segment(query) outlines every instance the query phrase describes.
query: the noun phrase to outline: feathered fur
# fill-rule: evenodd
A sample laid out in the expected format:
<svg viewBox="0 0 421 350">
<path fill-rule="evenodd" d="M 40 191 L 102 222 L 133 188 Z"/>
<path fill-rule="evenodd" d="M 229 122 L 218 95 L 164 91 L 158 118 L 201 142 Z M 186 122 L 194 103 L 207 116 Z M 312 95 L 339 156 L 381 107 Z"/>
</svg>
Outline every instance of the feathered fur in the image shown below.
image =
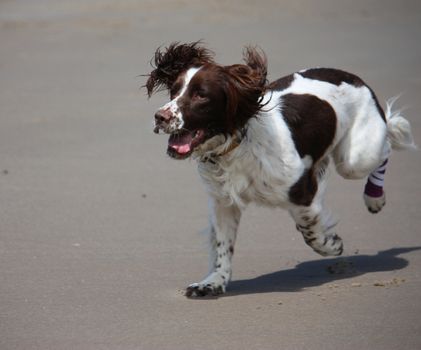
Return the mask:
<svg viewBox="0 0 421 350">
<path fill-rule="evenodd" d="M 207 63 L 212 63 L 214 54 L 211 50 L 204 48 L 200 40 L 187 44 L 181 44 L 177 42 L 172 43 L 162 51 L 161 47 L 157 49 L 151 62 L 151 64 L 154 69 L 149 75 L 149 77 L 145 85 L 149 97 L 155 92 L 163 88 L 169 89 L 181 72 L 182 73 L 191 67 L 200 66 Z"/>
</svg>

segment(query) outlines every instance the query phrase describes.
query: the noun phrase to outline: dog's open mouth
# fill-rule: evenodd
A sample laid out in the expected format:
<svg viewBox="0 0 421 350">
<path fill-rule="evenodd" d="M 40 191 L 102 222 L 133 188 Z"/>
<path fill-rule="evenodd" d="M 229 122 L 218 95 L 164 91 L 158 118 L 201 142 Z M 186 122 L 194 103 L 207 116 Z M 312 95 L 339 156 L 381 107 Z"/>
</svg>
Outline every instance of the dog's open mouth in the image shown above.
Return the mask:
<svg viewBox="0 0 421 350">
<path fill-rule="evenodd" d="M 184 159 L 190 156 L 194 149 L 205 141 L 207 137 L 205 130 L 201 129 L 192 131 L 186 130 L 180 131 L 176 133 L 171 134 L 169 138 L 168 145 L 167 153 L 172 157 L 178 159 Z"/>
</svg>

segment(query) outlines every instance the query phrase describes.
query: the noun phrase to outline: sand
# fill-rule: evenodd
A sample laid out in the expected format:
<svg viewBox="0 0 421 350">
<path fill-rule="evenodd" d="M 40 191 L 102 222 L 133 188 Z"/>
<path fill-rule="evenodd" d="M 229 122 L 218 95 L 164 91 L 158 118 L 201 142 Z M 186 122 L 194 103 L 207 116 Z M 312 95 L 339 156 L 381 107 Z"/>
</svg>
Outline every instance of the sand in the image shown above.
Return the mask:
<svg viewBox="0 0 421 350">
<path fill-rule="evenodd" d="M 411 121 L 415 138 L 421 141 L 421 44 L 421 7 L 419 1 L 257 1 L 110 1 L 18 0 L 0 2 L 0 349 L 79 349 L 408 349 L 421 348 L 421 197 L 419 152 L 394 153 L 390 160 L 386 178 L 387 206 L 378 216 L 368 213 L 362 201 L 363 181 L 346 181 L 332 174 L 327 202 L 339 220 L 338 232 L 345 241 L 345 256 L 335 259 L 319 257 L 306 246 L 286 212 L 249 206 L 241 224 L 234 262 L 233 281 L 224 297 L 194 300 L 185 298 L 182 291 L 190 283 L 199 281 L 207 271 L 206 239 L 200 232 L 206 225 L 206 196 L 192 161 L 173 161 L 165 155 L 167 137 L 152 134 L 152 116 L 167 97 L 163 92 L 148 100 L 142 86 L 155 48 L 172 42 L 202 39 L 216 52 L 218 61 L 226 65 L 239 62 L 243 45 L 258 44 L 268 55 L 271 80 L 306 67 L 327 66 L 345 69 L 360 75 L 376 92 L 381 101 L 403 92 L 398 104 L 406 108 L 405 115 Z"/>
</svg>

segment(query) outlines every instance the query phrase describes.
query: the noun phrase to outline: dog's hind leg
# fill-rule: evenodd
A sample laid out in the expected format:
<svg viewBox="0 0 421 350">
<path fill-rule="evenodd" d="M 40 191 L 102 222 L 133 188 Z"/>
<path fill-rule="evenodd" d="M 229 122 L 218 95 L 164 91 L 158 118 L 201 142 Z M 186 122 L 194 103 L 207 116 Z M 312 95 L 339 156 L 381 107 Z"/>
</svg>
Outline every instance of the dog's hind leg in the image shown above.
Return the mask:
<svg viewBox="0 0 421 350">
<path fill-rule="evenodd" d="M 325 187 L 325 180 L 323 174 L 319 180 L 317 192 L 311 204 L 307 206 L 300 206 L 296 205 L 291 207 L 289 211 L 296 223 L 297 230 L 301 232 L 305 241 L 314 251 L 323 256 L 334 256 L 341 255 L 343 251 L 343 245 L 342 240 L 336 233 L 335 229 L 336 223 L 332 218 L 330 213 L 323 205 L 323 199 Z"/>
<path fill-rule="evenodd" d="M 384 154 L 390 153 L 390 147 L 395 150 L 416 149 L 413 139 L 409 122 L 400 114 L 400 110 L 393 110 L 392 107 L 397 98 L 393 98 L 387 102 L 385 117 L 387 121 L 387 141 L 384 145 Z M 384 160 L 379 167 L 372 172 L 368 177 L 364 192 L 364 200 L 368 210 L 372 213 L 377 213 L 382 209 L 386 202 L 384 190 L 383 190 L 386 167 L 388 161 L 385 155 L 382 159 Z"/>
<path fill-rule="evenodd" d="M 367 180 L 364 191 L 364 201 L 369 211 L 374 214 L 379 212 L 384 206 L 386 202 L 385 194 L 383 189 L 386 167 L 388 160 L 386 159 L 377 169 L 370 174 Z"/>
<path fill-rule="evenodd" d="M 291 216 L 295 219 L 297 230 L 301 232 L 305 241 L 314 251 L 323 256 L 337 256 L 342 254 L 343 250 L 343 246 L 342 239 L 337 235 L 335 230 L 336 222 L 332 221 L 330 213 L 315 207 L 311 206 L 310 207 L 296 208 L 294 210 L 290 210 Z"/>
<path fill-rule="evenodd" d="M 359 93 L 358 100 L 352 113 L 348 117 L 350 125 L 343 130 L 344 133 L 340 140 L 333 150 L 332 154 L 336 169 L 339 174 L 346 179 L 361 179 L 365 178 L 372 172 L 389 156 L 390 150 L 390 145 L 387 141 L 388 137 L 388 126 L 386 122 L 387 117 L 379 105 L 375 96 L 368 88 L 360 88 Z"/>
</svg>

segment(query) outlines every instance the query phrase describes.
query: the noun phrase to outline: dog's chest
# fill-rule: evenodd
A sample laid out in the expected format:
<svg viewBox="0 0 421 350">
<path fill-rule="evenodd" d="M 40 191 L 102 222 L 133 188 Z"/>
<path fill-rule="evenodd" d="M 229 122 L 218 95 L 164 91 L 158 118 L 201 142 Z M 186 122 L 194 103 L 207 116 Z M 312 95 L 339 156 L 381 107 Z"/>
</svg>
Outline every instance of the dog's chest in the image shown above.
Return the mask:
<svg viewBox="0 0 421 350">
<path fill-rule="evenodd" d="M 284 167 L 279 162 L 276 167 L 264 160 L 255 159 L 252 161 L 238 161 L 226 167 L 215 164 L 207 164 L 204 166 L 199 166 L 199 172 L 207 187 L 209 192 L 214 196 L 228 205 L 232 203 L 243 206 L 251 202 L 254 202 L 260 205 L 274 207 L 286 207 L 289 201 L 289 191 L 291 187 L 296 181 L 300 170 L 289 167 Z"/>
</svg>

